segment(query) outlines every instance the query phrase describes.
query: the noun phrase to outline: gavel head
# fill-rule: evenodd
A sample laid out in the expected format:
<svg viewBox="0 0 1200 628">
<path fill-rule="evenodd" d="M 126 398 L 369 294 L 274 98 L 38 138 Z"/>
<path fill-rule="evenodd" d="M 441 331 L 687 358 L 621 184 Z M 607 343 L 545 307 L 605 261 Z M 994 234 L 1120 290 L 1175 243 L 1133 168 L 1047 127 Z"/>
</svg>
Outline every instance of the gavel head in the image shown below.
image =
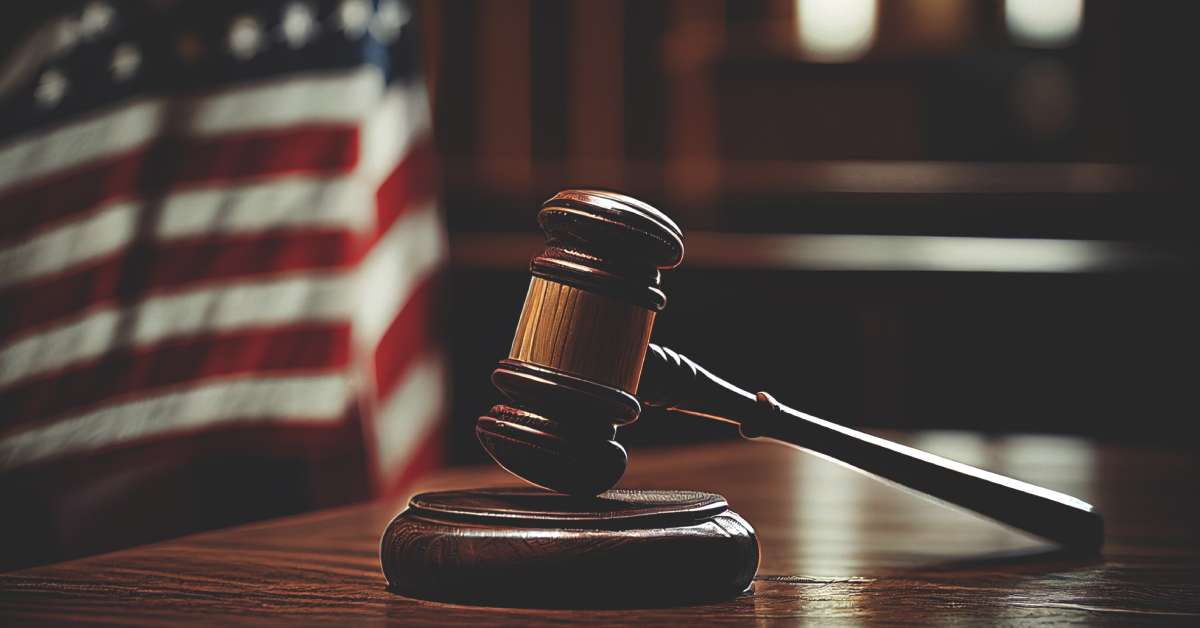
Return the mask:
<svg viewBox="0 0 1200 628">
<path fill-rule="evenodd" d="M 531 261 L 532 278 L 509 355 L 493 372 L 492 383 L 509 399 L 478 419 L 475 432 L 481 444 L 498 464 L 529 482 L 567 494 L 593 496 L 615 485 L 629 462 L 624 448 L 615 441 L 616 427 L 633 422 L 641 412 L 636 393 L 655 315 L 665 307 L 666 297 L 660 287 L 660 269 L 676 267 L 683 258 L 682 231 L 662 212 L 631 197 L 607 191 L 575 189 L 562 191 L 544 203 L 537 219 L 546 236 L 546 249 Z"/>
</svg>

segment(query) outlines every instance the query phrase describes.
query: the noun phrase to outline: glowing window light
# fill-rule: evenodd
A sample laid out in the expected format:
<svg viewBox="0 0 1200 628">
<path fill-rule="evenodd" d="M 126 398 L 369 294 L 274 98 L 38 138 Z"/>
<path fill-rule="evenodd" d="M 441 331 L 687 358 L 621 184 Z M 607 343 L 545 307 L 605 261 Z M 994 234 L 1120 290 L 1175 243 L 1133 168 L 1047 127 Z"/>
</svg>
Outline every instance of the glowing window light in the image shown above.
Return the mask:
<svg viewBox="0 0 1200 628">
<path fill-rule="evenodd" d="M 1011 37 L 1017 44 L 1045 48 L 1063 47 L 1072 43 L 1077 37 L 1081 27 L 1084 9 L 1082 0 L 1005 0 L 1004 7 L 1006 26 Z"/>
<path fill-rule="evenodd" d="M 875 39 L 878 8 L 877 0 L 795 0 L 797 33 L 801 49 L 807 57 L 818 61 L 833 62 L 849 61 L 860 57 L 868 51 Z"/>
</svg>

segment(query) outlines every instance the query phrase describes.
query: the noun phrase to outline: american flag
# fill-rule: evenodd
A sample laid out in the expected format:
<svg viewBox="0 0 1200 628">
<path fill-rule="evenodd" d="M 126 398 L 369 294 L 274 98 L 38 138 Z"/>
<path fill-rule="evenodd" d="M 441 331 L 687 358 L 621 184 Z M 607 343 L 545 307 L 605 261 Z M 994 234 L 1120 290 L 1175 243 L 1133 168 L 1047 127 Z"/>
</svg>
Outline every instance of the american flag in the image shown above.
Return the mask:
<svg viewBox="0 0 1200 628">
<path fill-rule="evenodd" d="M 428 102 L 416 58 L 411 8 L 396 0 L 274 1 L 270 2 L 86 2 L 46 22 L 13 49 L 0 72 L 0 495 L 7 529 L 0 553 L 28 562 L 150 540 L 209 526 L 339 503 L 394 491 L 435 456 L 444 400 L 443 360 L 431 329 L 436 323 L 437 279 L 447 251 L 435 197 Z"/>
</svg>

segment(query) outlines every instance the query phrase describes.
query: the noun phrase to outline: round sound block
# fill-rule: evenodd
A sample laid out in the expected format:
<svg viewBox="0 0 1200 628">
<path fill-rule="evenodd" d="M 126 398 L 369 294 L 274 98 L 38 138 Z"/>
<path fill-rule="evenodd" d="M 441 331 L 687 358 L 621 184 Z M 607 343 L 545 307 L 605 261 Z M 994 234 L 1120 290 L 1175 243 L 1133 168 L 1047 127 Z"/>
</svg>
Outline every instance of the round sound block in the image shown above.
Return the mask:
<svg viewBox="0 0 1200 628">
<path fill-rule="evenodd" d="M 391 590 L 412 597 L 473 604 L 544 607 L 604 607 L 657 606 L 730 598 L 747 590 L 757 569 L 759 554 L 755 532 L 743 518 L 729 509 L 725 498 L 715 494 L 691 491 L 610 490 L 594 498 L 577 498 L 530 488 L 497 488 L 420 494 L 388 525 L 381 542 L 381 562 Z"/>
</svg>

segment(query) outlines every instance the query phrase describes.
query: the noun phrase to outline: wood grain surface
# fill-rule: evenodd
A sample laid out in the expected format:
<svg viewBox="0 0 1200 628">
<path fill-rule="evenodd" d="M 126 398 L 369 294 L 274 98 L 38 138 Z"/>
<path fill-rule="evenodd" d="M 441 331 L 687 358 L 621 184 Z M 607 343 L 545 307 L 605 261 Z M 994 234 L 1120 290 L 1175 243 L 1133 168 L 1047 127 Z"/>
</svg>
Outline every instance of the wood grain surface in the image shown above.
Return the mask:
<svg viewBox="0 0 1200 628">
<path fill-rule="evenodd" d="M 577 498 L 530 487 L 420 493 L 386 529 L 380 548 L 382 568 L 393 592 L 416 598 L 492 606 L 547 608 L 643 608 L 649 606 L 675 606 L 730 599 L 748 591 L 760 561 L 759 547 L 751 526 L 733 511 L 720 495 L 691 491 L 613 489 L 593 498 Z"/>
<path fill-rule="evenodd" d="M 609 297 L 539 277 L 533 277 L 517 326 L 509 358 L 555 369 L 602 384 L 618 388 L 632 394 L 636 392 L 655 317 L 655 311 Z"/>
<path fill-rule="evenodd" d="M 1097 445 L 1075 439 L 1031 436 L 989 437 L 935 431 L 899 438 L 910 445 L 1076 495 L 1095 504 L 1107 516 L 1107 543 L 1101 558 L 1077 559 L 984 520 L 944 508 L 805 453 L 779 445 L 743 442 L 668 450 L 633 451 L 630 471 L 621 486 L 648 488 L 689 488 L 720 493 L 757 528 L 763 556 L 753 593 L 726 602 L 683 607 L 588 611 L 484 608 L 416 601 L 387 592 L 378 559 L 378 537 L 405 500 L 339 509 L 202 534 L 150 546 L 0 575 L 0 625 L 71 621 L 115 623 L 318 622 L 392 622 L 416 625 L 528 625 L 534 623 L 655 624 L 713 624 L 810 623 L 817 625 L 893 623 L 929 625 L 1062 624 L 1099 625 L 1200 624 L 1200 461 L 1194 450 L 1169 451 Z M 512 483 L 498 468 L 447 470 L 422 482 L 413 492 Z"/>
</svg>

